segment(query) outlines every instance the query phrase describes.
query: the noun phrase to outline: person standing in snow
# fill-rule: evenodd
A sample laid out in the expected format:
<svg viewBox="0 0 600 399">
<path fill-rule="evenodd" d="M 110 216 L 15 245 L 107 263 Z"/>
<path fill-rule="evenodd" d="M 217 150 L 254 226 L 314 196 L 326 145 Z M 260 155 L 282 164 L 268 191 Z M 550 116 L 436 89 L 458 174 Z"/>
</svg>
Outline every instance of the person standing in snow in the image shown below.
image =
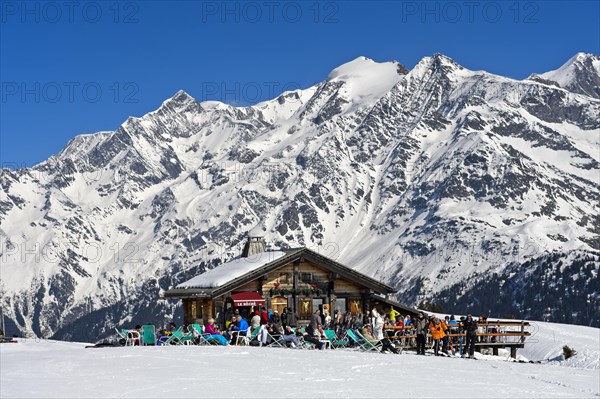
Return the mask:
<svg viewBox="0 0 600 399">
<path fill-rule="evenodd" d="M 325 312 L 324 324 L 325 329 L 330 329 L 331 327 L 332 318 L 331 317 L 328 312 Z"/>
<path fill-rule="evenodd" d="M 380 314 L 379 313 L 376 308 L 372 308 L 372 316 L 373 334 L 376 339 L 381 340 L 383 339 L 383 331 L 384 321 Z"/>
<path fill-rule="evenodd" d="M 287 307 L 284 307 L 281 316 L 281 323 L 284 329 L 285 330 L 288 324 L 287 323 Z"/>
<path fill-rule="evenodd" d="M 477 336 L 477 331 L 478 327 L 476 322 L 474 321 L 472 316 L 468 315 L 466 320 L 465 320 L 463 325 L 463 329 L 466 335 L 466 342 L 464 351 L 463 355 L 464 357 L 464 353 L 468 353 L 469 358 L 474 358 L 474 349 Z"/>
<path fill-rule="evenodd" d="M 312 316 L 310 325 L 315 332 L 319 324 L 322 324 L 320 314 L 320 310 L 318 309 L 316 310 L 315 310 Z"/>
<path fill-rule="evenodd" d="M 340 310 L 335 310 L 334 315 L 334 325 L 335 333 L 339 335 L 343 333 L 344 329 L 344 316 Z"/>
<path fill-rule="evenodd" d="M 394 309 L 393 305 L 389 313 L 389 319 L 391 323 L 395 324 L 398 316 L 401 318 L 400 312 Z"/>
<path fill-rule="evenodd" d="M 429 330 L 431 331 L 432 337 L 434 341 L 434 350 L 435 356 L 439 356 L 440 343 L 443 339 L 447 337 L 446 334 L 447 328 L 444 322 L 436 317 L 432 319 L 429 325 Z M 442 351 L 447 354 L 447 349 L 444 344 Z"/>
<path fill-rule="evenodd" d="M 260 318 L 258 310 L 257 310 L 253 312 L 255 313 L 254 314 L 251 319 L 251 326 L 252 330 L 253 330 L 261 325 L 261 318 Z"/>
<path fill-rule="evenodd" d="M 297 326 L 298 325 L 297 320 L 298 316 L 297 315 L 292 309 L 293 308 L 289 307 L 287 309 L 287 325 L 293 328 Z"/>
<path fill-rule="evenodd" d="M 265 307 L 262 307 L 260 317 L 260 324 L 263 325 L 267 325 L 269 322 L 269 316 L 267 311 Z"/>
<path fill-rule="evenodd" d="M 425 348 L 427 329 L 428 325 L 428 321 L 423 312 L 419 312 L 417 318 L 414 322 L 414 326 L 416 334 L 417 352 L 418 355 L 425 355 Z"/>
<path fill-rule="evenodd" d="M 281 322 L 281 318 L 277 310 L 274 310 L 273 314 L 271 318 L 271 325 L 272 323 L 274 327 L 278 332 L 282 327 Z"/>
</svg>

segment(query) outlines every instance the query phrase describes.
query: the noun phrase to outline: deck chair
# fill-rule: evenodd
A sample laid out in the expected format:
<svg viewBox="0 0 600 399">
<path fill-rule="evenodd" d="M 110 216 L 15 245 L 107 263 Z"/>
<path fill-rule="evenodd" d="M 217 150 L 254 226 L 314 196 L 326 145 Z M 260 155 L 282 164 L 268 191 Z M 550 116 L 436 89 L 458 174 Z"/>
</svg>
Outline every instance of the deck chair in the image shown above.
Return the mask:
<svg viewBox="0 0 600 399">
<path fill-rule="evenodd" d="M 302 349 L 316 349 L 316 345 L 311 342 L 306 341 L 304 338 L 304 336 L 298 336 L 297 334 L 297 336 L 299 343 L 299 348 Z M 298 328 L 293 328 L 293 331 L 296 332 Z"/>
<path fill-rule="evenodd" d="M 245 345 L 250 345 L 250 342 L 254 340 L 258 335 L 261 330 L 260 326 L 253 329 L 250 326 L 247 330 L 245 335 L 243 334 L 238 334 L 235 344 L 239 346 L 242 342 Z"/>
<path fill-rule="evenodd" d="M 349 338 L 352 343 L 356 345 L 359 350 L 362 349 L 364 350 L 363 346 L 362 341 L 354 332 L 353 330 L 348 329 L 346 332 L 347 337 Z"/>
<path fill-rule="evenodd" d="M 374 344 L 361 334 L 360 331 L 356 331 L 357 336 L 363 341 L 363 348 L 368 351 L 381 351 L 381 350 L 383 346 L 379 341 L 377 344 Z"/>
<path fill-rule="evenodd" d="M 240 331 L 237 335 L 235 345 L 241 345 L 242 343 L 246 345 L 249 345 L 251 334 L 252 336 L 253 331 L 252 331 L 251 327 L 248 327 L 245 334 L 242 334 Z M 260 330 L 260 327 L 257 328 Z"/>
<path fill-rule="evenodd" d="M 193 342 L 195 337 L 193 333 L 194 332 L 189 332 L 185 333 L 182 331 L 176 331 L 172 333 L 177 337 L 178 341 L 177 345 L 193 345 Z"/>
<path fill-rule="evenodd" d="M 164 343 L 163 345 L 179 345 L 180 343 L 180 339 L 183 335 L 183 327 L 179 327 L 176 331 L 172 332 L 171 334 L 168 338 Z"/>
<path fill-rule="evenodd" d="M 126 341 L 125 346 L 135 346 L 135 345 L 137 341 L 140 345 L 141 343 L 141 337 L 140 333 L 136 330 L 124 330 L 126 333 Z"/>
<path fill-rule="evenodd" d="M 214 341 L 216 340 L 207 339 L 204 334 L 202 327 L 199 324 L 195 323 L 190 325 L 191 326 L 197 334 L 195 338 L 196 342 L 197 341 L 198 345 L 211 345 L 218 344 Z"/>
<path fill-rule="evenodd" d="M 345 339 L 340 339 L 338 338 L 333 330 L 324 330 L 325 335 L 330 342 L 332 348 L 344 347 L 344 346 L 348 345 L 349 341 Z"/>
<path fill-rule="evenodd" d="M 287 344 L 285 340 L 283 339 L 283 335 L 279 335 L 279 338 L 277 338 L 268 332 L 268 330 L 265 330 L 268 338 L 272 341 L 265 346 L 270 346 L 286 348 Z"/>
<path fill-rule="evenodd" d="M 359 350 L 367 351 L 374 350 L 380 350 L 376 348 L 378 347 L 368 341 L 358 332 L 349 329 L 348 331 L 347 329 L 347 335 L 351 340 L 353 342 L 357 345 Z"/>
<path fill-rule="evenodd" d="M 122 330 L 115 328 L 115 330 L 118 336 L 118 338 L 126 340 L 127 338 L 127 334 L 126 330 L 122 329 Z"/>
<path fill-rule="evenodd" d="M 146 346 L 149 345 L 156 345 L 156 339 L 155 326 L 153 325 L 143 325 L 142 328 L 142 335 L 141 340 L 142 345 Z"/>
</svg>

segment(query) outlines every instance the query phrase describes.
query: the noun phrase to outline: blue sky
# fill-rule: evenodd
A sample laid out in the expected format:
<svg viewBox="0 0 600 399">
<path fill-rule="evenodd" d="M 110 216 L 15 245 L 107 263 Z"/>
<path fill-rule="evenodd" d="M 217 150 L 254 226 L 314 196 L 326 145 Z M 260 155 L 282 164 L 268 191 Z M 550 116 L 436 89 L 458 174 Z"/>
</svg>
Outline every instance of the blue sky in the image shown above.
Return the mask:
<svg viewBox="0 0 600 399">
<path fill-rule="evenodd" d="M 199 100 L 222 100 L 234 104 L 247 104 L 270 98 L 283 90 L 309 86 L 324 79 L 330 70 L 361 55 L 380 61 L 396 60 L 411 68 L 423 57 L 437 52 L 445 54 L 469 69 L 480 69 L 520 79 L 532 73 L 555 69 L 578 51 L 600 53 L 600 2 L 469 1 L 465 2 L 407 1 L 362 2 L 270 1 L 244 2 L 198 1 L 118 1 L 29 2 L 1 0 L 0 6 L 0 161 L 4 167 L 29 167 L 60 151 L 69 140 L 77 134 L 116 129 L 128 116 L 140 116 L 155 109 L 178 90 L 183 89 Z"/>
</svg>

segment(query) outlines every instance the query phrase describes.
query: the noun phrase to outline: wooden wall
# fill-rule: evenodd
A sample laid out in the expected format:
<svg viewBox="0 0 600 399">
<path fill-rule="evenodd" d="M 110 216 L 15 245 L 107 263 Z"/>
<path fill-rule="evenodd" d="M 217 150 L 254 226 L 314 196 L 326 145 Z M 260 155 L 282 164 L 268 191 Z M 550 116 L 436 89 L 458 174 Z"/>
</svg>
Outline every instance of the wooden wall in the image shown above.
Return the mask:
<svg viewBox="0 0 600 399">
<path fill-rule="evenodd" d="M 184 323 L 195 323 L 201 320 L 205 323 L 209 318 L 214 317 L 213 300 L 210 298 L 203 298 L 199 299 L 189 298 L 182 299 L 184 314 Z"/>
<path fill-rule="evenodd" d="M 370 291 L 356 282 L 345 279 L 310 262 L 304 261 L 289 263 L 283 266 L 235 289 L 233 292 L 260 292 L 265 297 L 267 307 L 276 308 L 281 312 L 287 298 L 287 306 L 293 307 L 300 315 L 300 304 L 310 300 L 312 311 L 316 310 L 316 306 L 312 306 L 313 299 L 322 301 L 322 303 L 330 306 L 330 312 L 332 316 L 338 298 L 344 298 L 346 302 L 346 311 L 352 311 L 351 306 L 360 302 L 360 312 L 369 312 L 369 301 Z M 225 305 L 224 298 L 230 294 L 226 294 L 214 301 L 210 299 L 183 299 L 184 319 L 185 323 L 192 323 L 201 318 L 205 323 L 208 318 L 218 316 L 218 322 L 224 321 Z M 311 273 L 311 281 L 303 281 L 303 273 Z M 319 296 L 310 286 L 316 282 L 319 292 Z M 279 290 L 273 293 L 273 297 L 277 297 L 274 304 L 270 295 L 270 290 Z M 299 317 L 304 325 L 310 317 Z M 309 294 L 298 291 L 303 289 L 310 290 Z M 284 296 L 280 290 L 289 290 Z"/>
</svg>

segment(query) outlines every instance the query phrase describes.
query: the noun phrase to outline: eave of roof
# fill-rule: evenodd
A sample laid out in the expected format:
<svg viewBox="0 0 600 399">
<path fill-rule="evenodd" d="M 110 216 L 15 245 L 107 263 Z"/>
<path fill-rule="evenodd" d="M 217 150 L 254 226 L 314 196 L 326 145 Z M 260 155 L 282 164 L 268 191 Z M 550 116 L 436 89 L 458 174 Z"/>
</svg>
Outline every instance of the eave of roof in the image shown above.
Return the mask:
<svg viewBox="0 0 600 399">
<path fill-rule="evenodd" d="M 259 277 L 288 263 L 301 259 L 305 259 L 324 267 L 341 276 L 365 286 L 371 289 L 377 293 L 396 293 L 395 289 L 368 276 L 345 266 L 312 250 L 303 247 L 294 249 L 286 250 L 287 254 L 270 262 L 259 268 L 251 271 L 228 282 L 219 287 L 210 289 L 206 288 L 172 288 L 165 292 L 164 297 L 190 297 L 209 296 L 216 297 L 233 290 Z"/>
<path fill-rule="evenodd" d="M 373 295 L 373 299 L 386 303 L 396 308 L 402 309 L 404 311 L 410 313 L 414 315 L 417 315 L 419 311 L 418 309 L 414 308 L 401 304 L 397 302 L 378 295 Z"/>
<path fill-rule="evenodd" d="M 166 298 L 174 297 L 177 298 L 184 298 L 188 297 L 192 298 L 205 297 L 210 298 L 208 297 L 213 297 L 213 290 L 208 289 L 196 288 L 172 288 L 164 292 L 163 297 Z"/>
</svg>

